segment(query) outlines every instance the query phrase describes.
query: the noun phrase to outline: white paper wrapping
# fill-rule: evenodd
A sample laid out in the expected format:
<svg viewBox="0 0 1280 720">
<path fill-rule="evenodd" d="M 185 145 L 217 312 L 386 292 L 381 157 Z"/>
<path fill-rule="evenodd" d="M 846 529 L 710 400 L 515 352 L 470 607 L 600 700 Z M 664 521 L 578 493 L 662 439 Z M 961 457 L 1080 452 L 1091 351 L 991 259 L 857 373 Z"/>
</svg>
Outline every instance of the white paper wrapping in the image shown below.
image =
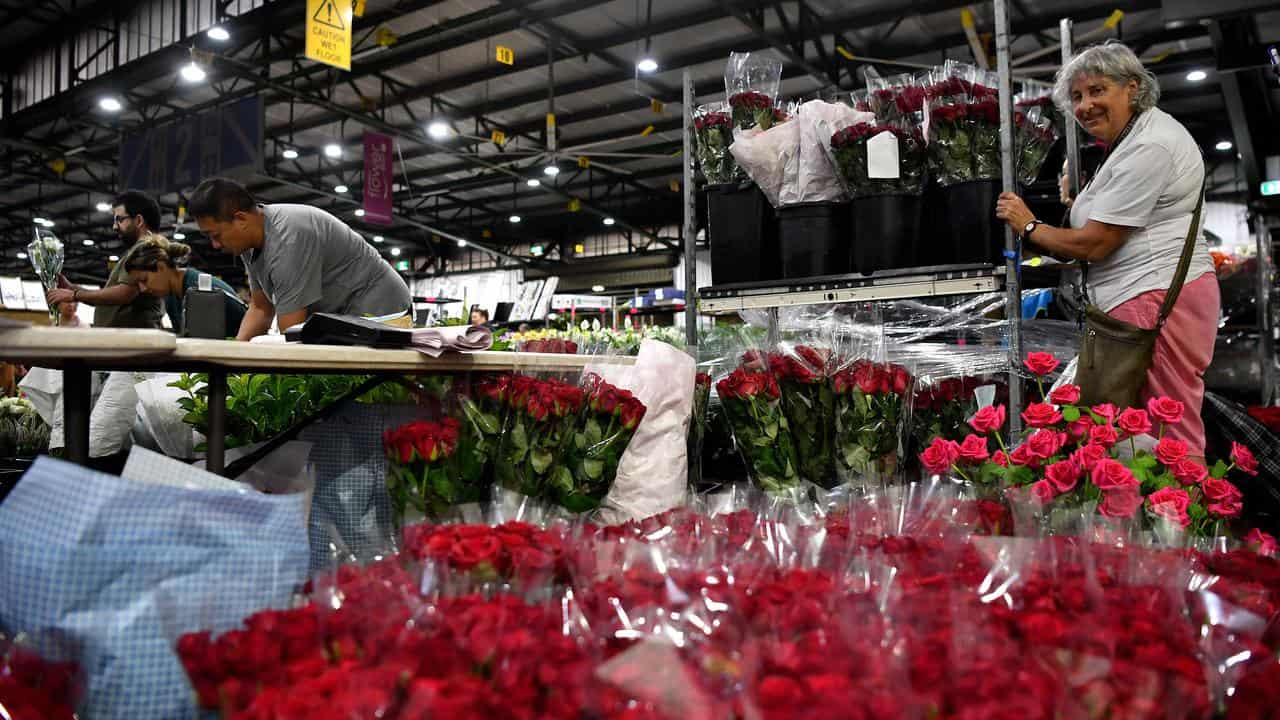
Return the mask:
<svg viewBox="0 0 1280 720">
<path fill-rule="evenodd" d="M 634 367 L 607 365 L 588 369 L 601 375 L 606 381 L 631 391 L 647 408 L 645 416 L 620 461 L 616 480 L 600 509 L 601 519 L 609 524 L 647 517 L 683 504 L 687 490 L 687 435 L 692 409 L 695 369 L 694 359 L 670 344 L 646 339 L 642 344 Z"/>
</svg>

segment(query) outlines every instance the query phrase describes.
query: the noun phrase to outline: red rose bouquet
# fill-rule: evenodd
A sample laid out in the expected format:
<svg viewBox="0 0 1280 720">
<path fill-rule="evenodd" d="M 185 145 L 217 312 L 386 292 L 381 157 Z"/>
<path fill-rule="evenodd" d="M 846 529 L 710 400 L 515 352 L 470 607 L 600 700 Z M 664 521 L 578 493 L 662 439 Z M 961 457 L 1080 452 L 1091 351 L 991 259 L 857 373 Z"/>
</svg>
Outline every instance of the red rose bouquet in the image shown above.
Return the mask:
<svg viewBox="0 0 1280 720">
<path fill-rule="evenodd" d="M 572 440 L 562 461 L 571 471 L 572 483 L 567 487 L 561 484 L 564 474 L 559 472 L 552 473 L 553 496 L 558 504 L 573 512 L 581 512 L 597 508 L 613 484 L 621 458 L 646 412 L 646 408 L 631 392 L 608 383 L 597 375 L 587 377 L 586 398 L 574 429 Z"/>
<path fill-rule="evenodd" d="M 457 420 L 448 417 L 439 422 L 418 421 L 384 432 L 384 448 L 388 461 L 387 485 L 396 516 L 402 524 L 410 509 L 424 516 L 439 517 L 452 505 L 480 501 L 487 497 L 486 488 L 479 484 L 463 483 L 453 460 L 460 436 L 461 425 Z"/>
<path fill-rule="evenodd" d="M 835 409 L 835 399 L 829 380 L 832 358 L 830 349 L 797 344 L 767 355 L 767 362 L 780 390 L 782 406 L 797 454 L 799 478 L 829 489 L 837 484 L 833 461 L 833 424 Z"/>
<path fill-rule="evenodd" d="M 700 106 L 695 110 L 693 119 L 695 152 L 701 171 L 710 184 L 730 183 L 736 181 L 741 175 L 729 147 L 733 141 L 733 123 L 726 103 L 719 102 Z"/>
<path fill-rule="evenodd" d="M 1166 397 L 1151 398 L 1145 408 L 1118 409 L 1111 405 L 1079 406 L 1080 388 L 1066 384 L 1045 395 L 1042 378 L 1055 371 L 1060 362 L 1050 354 L 1033 352 L 1028 354 L 1024 364 L 1035 378 L 1042 401 L 1030 404 L 1021 415 L 1027 427 L 1018 446 L 1010 451 L 1000 433 L 1007 413 L 1003 405 L 984 407 L 970 422 L 974 431 L 960 443 L 939 438 L 920 456 L 927 470 L 936 474 L 950 473 L 985 484 L 996 482 L 1013 490 L 1015 499 L 1029 499 L 1044 517 L 1046 510 L 1080 510 L 1114 519 L 1136 519 L 1157 530 L 1170 543 L 1181 535 L 1217 536 L 1227 522 L 1241 514 L 1243 494 L 1225 478 L 1232 469 L 1250 474 L 1257 473 L 1256 461 L 1245 446 L 1234 444 L 1229 465 L 1220 460 L 1210 469 L 1191 457 L 1186 443 L 1164 435 L 1167 429 L 1181 421 L 1184 409 L 1181 403 Z M 1135 439 L 1146 436 L 1156 441 L 1152 450 L 1140 449 Z M 1122 444 L 1129 452 L 1122 456 L 1119 451 Z"/>
<path fill-rule="evenodd" d="M 1045 160 L 1058 138 L 1051 119 L 1041 114 L 1041 108 L 1037 106 L 1014 113 L 1015 129 L 1015 136 L 1014 140 L 1017 178 L 1023 184 L 1033 183 L 1039 174 Z"/>
<path fill-rule="evenodd" d="M 13 642 L 0 635 L 0 716 L 13 720 L 72 720 L 76 719 L 75 708 L 83 693 L 79 668 L 76 663 L 48 661 L 32 650 Z"/>
<path fill-rule="evenodd" d="M 762 130 L 769 130 L 775 124 L 775 106 L 780 86 L 782 63 L 759 53 L 730 53 L 724 74 L 726 93 L 735 131 L 758 127 Z"/>
<path fill-rule="evenodd" d="M 847 193 L 854 198 L 885 194 L 918 194 L 922 192 L 926 175 L 927 151 L 920 124 L 923 117 L 924 88 L 910 75 L 900 75 L 886 80 L 875 76 L 868 78 L 868 91 L 855 93 L 853 101 L 855 108 L 870 111 L 876 116 L 834 130 L 830 138 L 831 156 Z M 893 169 L 886 173 L 883 164 L 869 162 L 869 152 L 895 160 Z"/>
<path fill-rule="evenodd" d="M 912 384 L 910 373 L 903 366 L 860 359 L 833 373 L 830 381 L 835 400 L 834 445 L 836 472 L 842 483 L 849 483 L 861 480 L 881 481 L 895 474 L 904 416 L 904 400 Z"/>
<path fill-rule="evenodd" d="M 573 441 L 585 395 L 582 388 L 553 379 L 537 379 L 522 375 L 512 375 L 507 397 L 508 415 L 501 448 L 495 461 L 496 481 L 504 487 L 532 497 L 550 497 L 553 487 L 562 492 L 570 491 L 575 484 L 569 467 L 557 462 L 568 450 Z"/>
<path fill-rule="evenodd" d="M 992 74 L 964 64 L 948 60 L 944 65 L 931 71 L 925 93 L 928 103 L 930 165 L 941 186 L 973 180 L 1000 178 L 1000 156 L 998 96 L 997 84 Z"/>
<path fill-rule="evenodd" d="M 717 382 L 716 386 L 725 416 L 733 433 L 735 441 L 757 486 L 768 492 L 783 492 L 799 486 L 798 459 L 786 417 L 781 406 L 781 392 L 773 375 L 767 367 L 744 365 Z"/>
</svg>

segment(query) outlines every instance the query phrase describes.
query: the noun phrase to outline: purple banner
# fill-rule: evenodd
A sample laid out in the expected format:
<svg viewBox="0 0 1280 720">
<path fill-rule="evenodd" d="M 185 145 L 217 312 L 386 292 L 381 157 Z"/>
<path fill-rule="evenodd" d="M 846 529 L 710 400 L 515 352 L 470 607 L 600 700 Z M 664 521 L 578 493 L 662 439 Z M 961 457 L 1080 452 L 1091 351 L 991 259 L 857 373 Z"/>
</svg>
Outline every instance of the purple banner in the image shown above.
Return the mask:
<svg viewBox="0 0 1280 720">
<path fill-rule="evenodd" d="M 363 206 L 365 213 L 364 221 L 372 224 L 391 225 L 393 216 L 393 193 L 392 189 L 394 176 L 392 138 L 384 134 L 372 132 L 364 132 Z"/>
</svg>

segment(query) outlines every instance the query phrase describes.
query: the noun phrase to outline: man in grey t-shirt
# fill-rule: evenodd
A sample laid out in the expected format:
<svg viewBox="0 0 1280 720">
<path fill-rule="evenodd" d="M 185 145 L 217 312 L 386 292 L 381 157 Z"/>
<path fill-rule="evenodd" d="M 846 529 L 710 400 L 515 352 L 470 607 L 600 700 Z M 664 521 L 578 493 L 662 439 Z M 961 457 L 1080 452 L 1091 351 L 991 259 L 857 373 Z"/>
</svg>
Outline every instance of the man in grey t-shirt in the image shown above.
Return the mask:
<svg viewBox="0 0 1280 720">
<path fill-rule="evenodd" d="M 288 204 L 260 205 L 244 187 L 228 179 L 214 178 L 201 183 L 190 198 L 190 213 L 215 247 L 243 259 L 250 280 L 251 302 L 236 339 L 245 341 L 267 332 L 274 316 L 281 331 L 306 320 L 311 313 L 322 312 L 376 317 L 408 313 L 411 295 L 403 279 L 363 238 L 331 214 L 311 206 Z"/>
</svg>

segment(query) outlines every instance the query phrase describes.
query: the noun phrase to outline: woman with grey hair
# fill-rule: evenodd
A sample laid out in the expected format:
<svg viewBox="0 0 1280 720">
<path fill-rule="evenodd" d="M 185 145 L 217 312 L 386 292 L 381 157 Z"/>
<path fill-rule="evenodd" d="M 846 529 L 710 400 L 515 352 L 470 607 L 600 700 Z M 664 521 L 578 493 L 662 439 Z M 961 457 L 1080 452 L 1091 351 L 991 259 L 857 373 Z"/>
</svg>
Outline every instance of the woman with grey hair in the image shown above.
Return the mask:
<svg viewBox="0 0 1280 720">
<path fill-rule="evenodd" d="M 1058 72 L 1054 92 L 1056 103 L 1107 150 L 1103 162 L 1071 205 L 1070 227 L 1055 227 L 1039 221 L 1015 193 L 1003 193 L 997 204 L 997 213 L 1018 235 L 1052 255 L 1086 262 L 1088 301 L 1113 318 L 1144 329 L 1159 329 L 1152 363 L 1139 396 L 1141 404 L 1153 397 L 1166 396 L 1184 404 L 1184 419 L 1165 434 L 1187 443 L 1191 455 L 1203 455 L 1204 430 L 1200 415 L 1204 392 L 1203 374 L 1212 360 L 1220 313 L 1219 289 L 1203 232 L 1198 227 L 1186 279 L 1163 326 L 1159 322 L 1160 309 L 1173 281 L 1202 194 L 1205 169 L 1198 145 L 1183 125 L 1155 106 L 1161 93 L 1156 79 L 1127 46 L 1112 42 L 1082 50 Z"/>
</svg>

